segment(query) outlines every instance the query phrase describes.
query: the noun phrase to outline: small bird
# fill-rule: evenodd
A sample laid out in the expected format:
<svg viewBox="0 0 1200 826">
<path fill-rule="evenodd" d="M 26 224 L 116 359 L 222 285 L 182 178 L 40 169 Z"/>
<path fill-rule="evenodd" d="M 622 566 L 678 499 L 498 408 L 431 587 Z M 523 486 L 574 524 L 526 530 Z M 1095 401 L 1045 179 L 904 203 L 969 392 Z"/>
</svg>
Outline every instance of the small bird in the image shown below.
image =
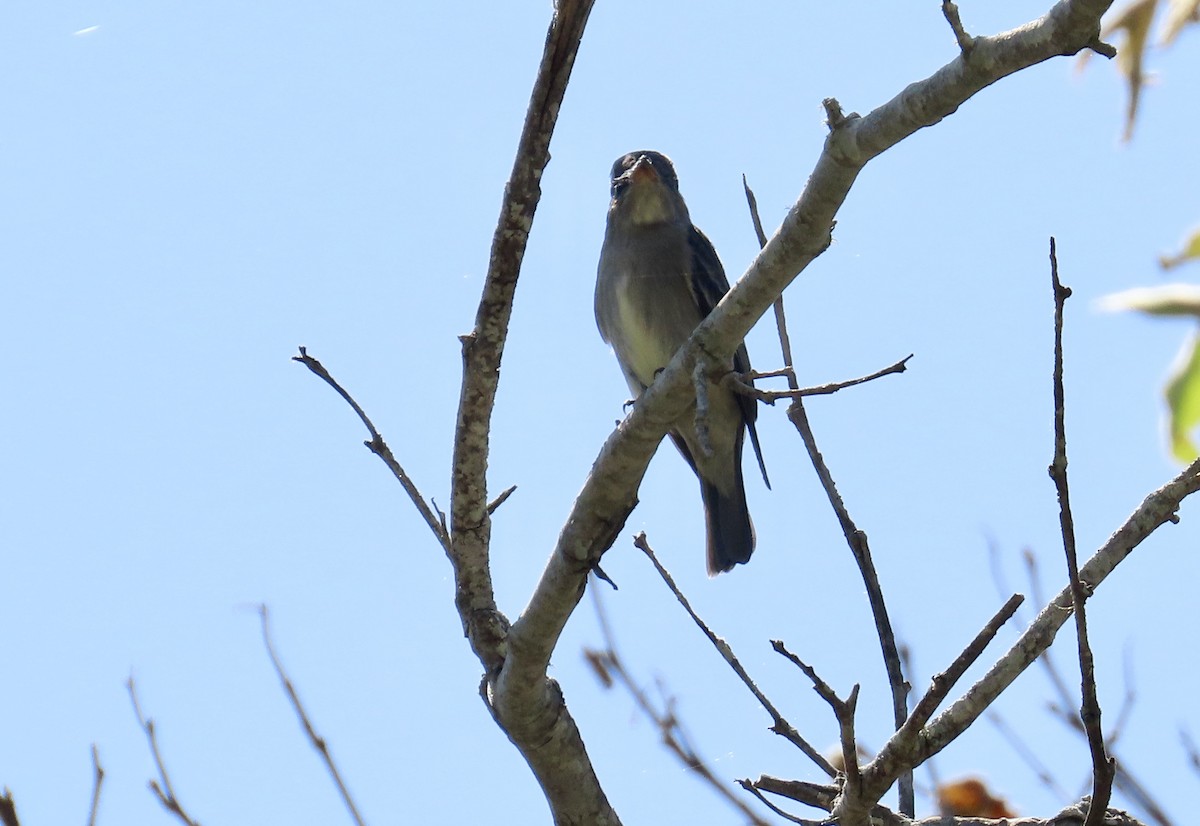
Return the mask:
<svg viewBox="0 0 1200 826">
<path fill-rule="evenodd" d="M 640 396 L 730 288 L 712 242 L 692 224 L 672 162 L 661 153 L 646 150 L 629 153 L 617 159 L 611 170 L 611 193 L 606 232 L 600 255 L 595 295 L 595 315 L 602 338 L 612 346 L 632 394 Z M 754 549 L 755 536 L 746 501 L 742 468 L 743 439 L 748 428 L 764 481 L 770 487 L 755 427 L 756 401 L 712 381 L 708 384 L 707 451 L 697 431 L 695 404 L 682 416 L 669 435 L 700 481 L 706 523 L 707 569 L 710 577 L 749 560 Z M 751 369 L 746 346 L 741 344 L 731 360 L 730 369 L 743 374 Z"/>
</svg>

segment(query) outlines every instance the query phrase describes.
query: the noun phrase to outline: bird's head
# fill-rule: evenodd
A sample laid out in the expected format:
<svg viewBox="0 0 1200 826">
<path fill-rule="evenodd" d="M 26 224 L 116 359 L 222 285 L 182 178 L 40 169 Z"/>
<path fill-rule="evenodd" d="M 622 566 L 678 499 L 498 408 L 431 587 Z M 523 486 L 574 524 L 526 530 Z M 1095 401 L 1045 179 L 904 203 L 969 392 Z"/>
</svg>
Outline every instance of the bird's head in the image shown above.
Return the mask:
<svg viewBox="0 0 1200 826">
<path fill-rule="evenodd" d="M 683 222 L 690 223 L 686 206 L 679 192 L 678 178 L 671 162 L 665 155 L 654 151 L 643 150 L 628 153 L 617 159 L 613 166 L 611 176 L 611 201 L 609 211 L 609 222 L 616 220 L 629 225 L 646 227 L 659 224 Z"/>
</svg>

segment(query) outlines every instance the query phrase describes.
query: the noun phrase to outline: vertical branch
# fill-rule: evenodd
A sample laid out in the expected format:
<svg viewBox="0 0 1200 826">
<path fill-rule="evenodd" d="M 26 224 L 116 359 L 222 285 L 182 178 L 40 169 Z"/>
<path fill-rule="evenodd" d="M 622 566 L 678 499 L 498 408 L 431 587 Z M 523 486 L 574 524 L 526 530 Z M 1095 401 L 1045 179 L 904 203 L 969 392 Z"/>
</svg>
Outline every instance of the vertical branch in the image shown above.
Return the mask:
<svg viewBox="0 0 1200 826">
<path fill-rule="evenodd" d="M 795 375 L 793 357 L 787 328 L 783 297 L 782 292 L 776 299 L 773 305 L 777 331 L 779 338 L 783 363 L 786 370 L 789 389 L 794 391 L 799 389 L 798 381 Z M 761 249 L 767 245 L 767 239 L 758 210 L 756 198 L 743 173 L 743 185 L 756 235 Z"/>
<path fill-rule="evenodd" d="M 502 644 L 508 626 L 496 609 L 489 565 L 490 524 L 486 474 L 490 443 L 491 420 L 517 280 L 541 192 L 540 179 L 549 160 L 549 144 L 593 0 L 558 0 L 552 18 L 511 173 L 504 192 L 498 223 L 493 237 L 488 268 L 473 330 L 462 337 L 463 375 L 454 442 L 451 515 L 452 552 L 450 556 L 456 579 L 456 605 L 473 648 L 489 672 L 497 672 L 503 663 Z"/>
<path fill-rule="evenodd" d="M 824 489 L 835 512 L 864 581 L 876 626 L 892 696 L 894 727 L 899 731 L 908 717 L 907 697 L 909 686 L 904 678 L 902 664 L 876 571 L 873 565 L 866 533 L 858 529 L 850 516 L 819 450 L 801 398 L 796 396 L 788 409 L 788 417 L 800 434 Z M 915 797 L 912 772 L 908 770 L 899 777 L 899 807 L 901 812 L 911 818 L 915 813 Z M 792 368 L 792 357 L 781 295 L 775 301 L 775 314 L 783 356 L 787 367 Z M 753 192 L 743 178 L 744 187 L 760 247 L 766 246 L 766 241 Z M 788 382 L 793 391 L 799 388 L 793 371 L 789 370 Z"/>
<path fill-rule="evenodd" d="M 1064 305 L 1072 290 L 1062 285 L 1059 277 L 1055 239 L 1050 237 L 1050 258 L 1055 307 L 1054 320 L 1055 336 L 1053 382 L 1055 438 L 1054 455 L 1048 471 L 1055 484 L 1060 508 L 1060 522 L 1068 571 L 1072 603 L 1076 624 L 1082 698 L 1080 715 L 1086 732 L 1093 764 L 1093 791 L 1085 826 L 1099 826 L 1108 807 L 1116 764 L 1107 754 L 1101 724 L 1101 711 L 1097 696 L 1093 657 L 1088 640 L 1085 605 L 1090 589 L 1080 578 L 1077 559 L 1073 519 L 1070 506 L 1067 467 L 1065 427 L 1065 395 L 1063 383 L 1063 358 L 1062 337 Z"/>
<path fill-rule="evenodd" d="M 795 399 L 789 408 L 788 417 L 800 433 L 823 487 L 836 514 L 865 584 L 880 643 L 892 696 L 894 726 L 898 731 L 908 717 L 907 704 L 908 684 L 904 678 L 898 649 L 876 570 L 873 563 L 866 533 L 858 528 L 850 516 L 819 450 L 800 399 Z M 899 776 L 900 811 L 911 818 L 916 808 L 911 769 Z"/>
<path fill-rule="evenodd" d="M 547 676 L 547 666 L 557 635 L 544 624 L 511 625 L 496 605 L 490 563 L 490 515 L 486 477 L 494 405 L 518 277 L 541 193 L 539 181 L 549 161 L 549 146 L 593 0 L 556 0 L 509 180 L 506 185 L 490 253 L 489 264 L 472 332 L 462 337 L 463 375 L 454 442 L 450 520 L 451 548 L 448 554 L 455 574 L 455 603 L 470 645 L 486 671 L 482 696 L 494 718 L 523 756 L 545 794 L 555 823 L 619 824 L 619 820 L 603 792 L 577 726 L 567 708 L 559 685 Z M 583 593 L 585 569 L 569 573 L 575 588 L 556 592 L 555 615 L 569 615 Z"/>
</svg>

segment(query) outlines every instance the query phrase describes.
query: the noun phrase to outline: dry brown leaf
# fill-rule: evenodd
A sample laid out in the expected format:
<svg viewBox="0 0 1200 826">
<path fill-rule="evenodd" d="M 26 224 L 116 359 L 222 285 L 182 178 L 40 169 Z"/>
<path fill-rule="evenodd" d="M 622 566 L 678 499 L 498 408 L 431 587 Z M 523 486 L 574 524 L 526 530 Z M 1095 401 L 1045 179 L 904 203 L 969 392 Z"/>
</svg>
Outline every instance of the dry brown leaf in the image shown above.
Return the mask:
<svg viewBox="0 0 1200 826">
<path fill-rule="evenodd" d="M 976 778 L 968 778 L 942 785 L 937 790 L 939 808 L 943 816 L 994 818 L 1010 818 L 1015 816 L 1003 799 L 992 796 L 984 783 Z"/>
</svg>

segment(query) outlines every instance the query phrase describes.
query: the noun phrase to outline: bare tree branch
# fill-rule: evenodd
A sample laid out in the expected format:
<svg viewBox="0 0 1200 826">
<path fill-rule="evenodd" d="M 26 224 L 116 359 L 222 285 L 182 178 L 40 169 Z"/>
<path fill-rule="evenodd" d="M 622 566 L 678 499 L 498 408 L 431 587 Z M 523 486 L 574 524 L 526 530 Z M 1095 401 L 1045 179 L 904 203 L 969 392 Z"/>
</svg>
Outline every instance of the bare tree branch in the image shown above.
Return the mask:
<svg viewBox="0 0 1200 826">
<path fill-rule="evenodd" d="M 862 795 L 861 777 L 858 756 L 858 744 L 855 732 L 855 716 L 860 686 L 856 683 L 845 700 L 840 699 L 834 690 L 817 674 L 816 670 L 787 649 L 782 641 L 772 640 L 772 648 L 799 668 L 811 681 L 816 692 L 831 708 L 838 724 L 842 761 L 841 792 L 830 814 L 840 823 L 852 824 L 865 823 L 874 802 L 865 802 Z"/>
<path fill-rule="evenodd" d="M 839 791 L 836 786 L 810 783 L 805 781 L 785 780 L 765 775 L 751 783 L 756 789 L 785 797 L 815 808 L 831 811 L 836 807 Z M 877 805 L 869 811 L 872 821 L 891 826 L 912 826 L 912 820 L 895 813 L 883 806 Z M 823 819 L 815 823 L 828 824 L 830 819 Z M 988 826 L 996 826 L 993 820 Z M 945 826 L 958 826 L 950 823 Z"/>
<path fill-rule="evenodd" d="M 583 588 L 586 571 L 611 544 L 635 502 L 635 491 L 660 440 L 690 405 L 691 370 L 701 357 L 724 358 L 731 354 L 757 320 L 789 283 L 829 246 L 835 216 L 862 168 L 873 158 L 926 125 L 931 126 L 952 113 L 976 93 L 997 80 L 1058 55 L 1071 55 L 1098 41 L 1100 17 L 1110 4 L 1110 0 L 1062 0 L 1039 20 L 1000 35 L 976 38 L 969 55 L 960 55 L 929 78 L 909 85 L 899 95 L 865 116 L 843 115 L 835 100 L 826 102 L 831 132 L 804 191 L 780 227 L 747 270 L 676 355 L 605 444 L 566 521 L 553 556 L 521 620 L 523 644 L 536 635 L 532 647 L 538 663 L 545 663 Z M 523 633 L 537 627 L 537 635 Z"/>
<path fill-rule="evenodd" d="M 942 7 L 943 13 L 951 27 L 959 46 L 961 53 L 968 58 L 974 46 L 974 40 L 965 30 L 962 23 L 957 5 L 949 0 L 943 0 Z"/>
<path fill-rule="evenodd" d="M 298 355 L 291 359 L 304 365 L 333 388 L 353 409 L 370 433 L 371 438 L 363 444 L 382 460 L 402 486 L 445 551 L 450 552 L 450 538 L 445 526 L 444 518 L 435 517 L 433 510 L 394 456 L 385 441 L 363 409 L 317 359 L 309 355 L 305 347 L 301 346 Z"/>
<path fill-rule="evenodd" d="M 624 522 L 624 517 L 605 534 L 606 544 L 565 571 L 552 589 L 554 608 L 546 612 L 547 597 L 536 599 L 512 628 L 495 603 L 490 567 L 491 519 L 486 475 L 492 416 L 514 295 L 526 246 L 540 195 L 540 179 L 549 159 L 549 146 L 593 0 L 557 0 L 493 239 L 489 263 L 473 330 L 461 337 L 464 366 L 454 445 L 450 518 L 457 609 L 472 649 L 484 667 L 488 692 L 483 696 L 491 712 L 529 765 L 545 794 L 556 823 L 585 823 L 608 826 L 619 822 L 595 775 L 576 724 L 565 706 L 559 685 L 545 673 L 563 624 L 583 594 L 585 574 Z"/>
<path fill-rule="evenodd" d="M 789 390 L 777 391 L 759 390 L 754 386 L 739 379 L 737 385 L 739 391 L 752 396 L 766 403 L 771 404 L 780 399 L 799 399 L 810 396 L 833 394 L 841 390 L 878 379 L 888 375 L 905 372 L 907 363 L 914 356 L 911 354 L 889 366 L 867 375 L 852 379 L 804 388 L 797 388 L 793 370 L 761 372 L 752 371 L 744 377 L 751 380 L 783 374 L 787 377 L 791 386 Z M 737 378 L 736 374 L 729 374 Z"/>
<path fill-rule="evenodd" d="M 1018 755 L 1022 758 L 1037 777 L 1039 781 L 1061 799 L 1068 799 L 1068 793 L 1059 783 L 1054 775 L 1037 754 L 1035 750 L 1029 747 L 1025 742 L 1008 724 L 1001 714 L 990 709 L 987 713 L 987 718 Z"/>
<path fill-rule="evenodd" d="M 184 810 L 176 795 L 161 755 L 157 741 L 155 722 L 143 714 L 137 694 L 135 682 L 131 675 L 126 684 L 139 725 L 146 735 L 154 762 L 159 774 L 159 779 L 151 779 L 148 784 L 151 790 L 164 808 L 175 816 L 186 826 L 199 826 L 199 823 Z"/>
<path fill-rule="evenodd" d="M 3 826 L 20 826 L 19 820 L 16 813 L 15 803 L 10 790 L 6 787 L 0 795 L 0 823 Z"/>
<path fill-rule="evenodd" d="M 787 326 L 783 295 L 781 293 L 773 304 L 777 333 L 779 338 L 783 363 L 787 373 L 789 389 L 794 391 L 799 389 L 797 379 L 794 372 L 794 363 Z M 742 179 L 754 229 L 758 240 L 760 249 L 766 246 L 767 240 L 758 210 L 756 198 L 748 183 L 744 173 Z"/>
<path fill-rule="evenodd" d="M 97 745 L 92 744 L 91 750 L 94 772 L 93 791 L 89 813 L 88 826 L 96 826 L 102 784 L 105 776 L 105 773 L 99 760 Z"/>
<path fill-rule="evenodd" d="M 1056 634 L 1072 613 L 1072 596 L 1068 587 L 1047 604 L 1017 641 L 969 691 L 930 723 L 916 743 L 895 736 L 863 771 L 867 788 L 881 796 L 905 767 L 917 765 L 942 749 L 965 731 L 1010 684 L 1053 643 Z M 1200 489 L 1200 460 L 1196 460 L 1164 486 L 1150 494 L 1099 550 L 1080 568 L 1080 578 L 1092 591 L 1147 537 L 1164 523 L 1179 521 L 1176 513 L 1183 499 Z"/>
<path fill-rule="evenodd" d="M 599 592 L 593 589 L 593 602 L 605 646 L 603 651 L 585 651 L 585 655 L 607 688 L 618 682 L 625 687 L 639 708 L 655 725 L 666 748 L 720 796 L 741 812 L 755 826 L 768 826 L 752 809 L 714 774 L 707 762 L 691 745 L 683 725 L 674 711 L 671 699 L 666 697 L 661 709 L 636 682 L 626 668 L 618 650 Z"/>
<path fill-rule="evenodd" d="M 342 798 L 343 802 L 357 826 L 366 825 L 334 761 L 325 739 L 317 733 L 302 703 L 290 678 L 287 674 L 274 646 L 270 631 L 268 606 L 260 603 L 258 610 L 260 616 L 264 645 L 274 668 L 310 742 L 321 757 Z"/>
<path fill-rule="evenodd" d="M 914 727 L 923 727 L 953 687 L 966 671 L 978 658 L 997 633 L 1002 625 L 1010 619 L 1024 600 L 1021 595 L 1013 595 L 1000 609 L 945 671 L 932 677 L 930 688 L 917 704 L 905 723 L 905 728 Z"/>
<path fill-rule="evenodd" d="M 509 641 L 521 640 L 513 649 L 527 652 L 536 665 L 545 663 L 583 588 L 587 571 L 613 541 L 636 501 L 635 492 L 660 441 L 691 403 L 691 372 L 703 352 L 710 358 L 726 358 L 787 285 L 830 244 L 833 219 L 859 172 L 871 159 L 923 127 L 938 123 L 980 90 L 1006 76 L 1059 55 L 1073 54 L 1095 42 L 1107 0 L 1062 0 L 1043 18 L 1001 35 L 977 38 L 969 59 L 960 55 L 929 78 L 909 85 L 904 91 L 866 116 L 841 115 L 835 101 L 829 101 L 831 132 L 806 188 L 778 230 L 739 281 L 698 328 L 607 441 L 572 508 L 546 570 Z M 463 525 L 485 525 L 464 518 Z M 469 475 L 481 483 L 482 472 Z"/>
<path fill-rule="evenodd" d="M 894 729 L 900 730 L 908 716 L 907 697 L 910 687 L 904 677 L 898 649 L 876 570 L 873 563 L 866 533 L 859 529 L 851 517 L 838 491 L 829 469 L 820 452 L 801 400 L 797 399 L 789 406 L 788 417 L 800 434 L 815 470 L 838 520 L 864 582 L 873 616 L 891 691 Z M 912 776 L 910 771 L 901 775 L 900 812 L 910 818 L 915 814 L 915 797 L 912 784 Z"/>
<path fill-rule="evenodd" d="M 1111 796 L 1115 762 L 1106 752 L 1095 680 L 1093 656 L 1088 639 L 1085 604 L 1090 593 L 1079 578 L 1074 526 L 1070 503 L 1067 467 L 1065 424 L 1065 393 L 1063 383 L 1063 355 L 1062 340 L 1064 305 L 1072 290 L 1060 282 L 1054 237 L 1050 238 L 1050 257 L 1054 306 L 1054 357 L 1053 384 L 1055 440 L 1053 459 L 1048 471 L 1056 486 L 1060 510 L 1060 521 L 1076 626 L 1082 697 L 1080 716 L 1085 729 L 1093 764 L 1093 793 L 1085 826 L 1099 826 Z"/>
<path fill-rule="evenodd" d="M 726 641 L 715 634 L 691 607 L 690 603 L 676 585 L 673 578 L 657 558 L 643 532 L 638 534 L 634 543 L 650 560 L 665 583 L 688 614 L 739 678 L 743 682 L 772 718 L 773 724 L 770 730 L 786 739 L 798 748 L 830 777 L 836 776 L 837 772 L 821 753 L 804 739 L 799 733 L 781 714 L 750 677 Z"/>
</svg>

